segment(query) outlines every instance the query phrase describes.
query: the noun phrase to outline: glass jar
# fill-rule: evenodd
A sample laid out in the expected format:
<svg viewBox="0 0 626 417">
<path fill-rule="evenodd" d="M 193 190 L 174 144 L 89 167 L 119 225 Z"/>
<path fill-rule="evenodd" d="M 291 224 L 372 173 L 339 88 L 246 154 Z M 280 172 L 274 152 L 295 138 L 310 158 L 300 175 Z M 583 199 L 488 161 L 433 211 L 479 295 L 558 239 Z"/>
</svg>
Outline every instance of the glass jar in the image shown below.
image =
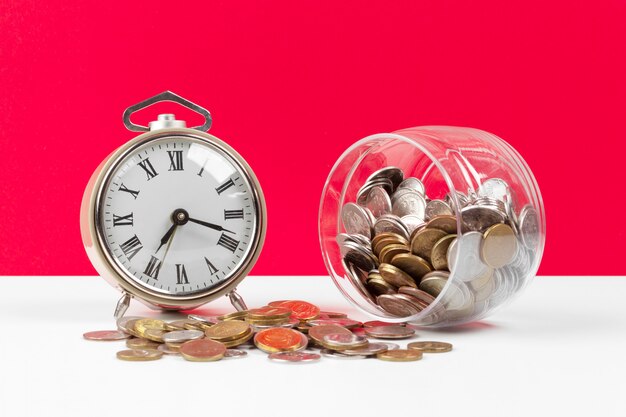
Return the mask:
<svg viewBox="0 0 626 417">
<path fill-rule="evenodd" d="M 506 142 L 490 133 L 472 128 L 432 126 L 410 128 L 390 133 L 373 135 L 360 140 L 343 153 L 331 170 L 323 191 L 319 214 L 319 234 L 322 253 L 328 272 L 342 294 L 356 307 L 373 318 L 390 322 L 408 322 L 421 326 L 450 326 L 477 320 L 484 317 L 519 294 L 535 275 L 543 253 L 545 241 L 545 213 L 539 188 L 531 170 L 519 154 Z"/>
</svg>

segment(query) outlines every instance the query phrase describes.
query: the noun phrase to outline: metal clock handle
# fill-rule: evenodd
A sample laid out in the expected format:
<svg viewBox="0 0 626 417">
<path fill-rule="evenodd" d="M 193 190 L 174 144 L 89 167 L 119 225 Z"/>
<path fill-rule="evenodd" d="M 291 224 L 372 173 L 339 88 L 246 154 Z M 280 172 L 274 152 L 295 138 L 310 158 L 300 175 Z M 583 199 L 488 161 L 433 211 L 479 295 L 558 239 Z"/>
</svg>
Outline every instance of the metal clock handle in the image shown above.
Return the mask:
<svg viewBox="0 0 626 417">
<path fill-rule="evenodd" d="M 203 125 L 190 128 L 202 131 L 208 131 L 212 124 L 212 119 L 209 111 L 202 107 L 170 91 L 166 91 L 156 95 L 127 108 L 124 112 L 123 117 L 123 122 L 127 129 L 131 131 L 142 132 L 149 131 L 150 127 L 135 124 L 131 122 L 130 118 L 133 113 L 159 102 L 169 101 L 177 103 L 191 110 L 196 112 L 204 117 L 205 121 Z"/>
<path fill-rule="evenodd" d="M 243 299 L 236 291 L 236 289 L 235 289 L 230 292 L 226 295 L 229 297 L 230 301 L 233 306 L 238 311 L 244 311 L 248 309 Z"/>
</svg>

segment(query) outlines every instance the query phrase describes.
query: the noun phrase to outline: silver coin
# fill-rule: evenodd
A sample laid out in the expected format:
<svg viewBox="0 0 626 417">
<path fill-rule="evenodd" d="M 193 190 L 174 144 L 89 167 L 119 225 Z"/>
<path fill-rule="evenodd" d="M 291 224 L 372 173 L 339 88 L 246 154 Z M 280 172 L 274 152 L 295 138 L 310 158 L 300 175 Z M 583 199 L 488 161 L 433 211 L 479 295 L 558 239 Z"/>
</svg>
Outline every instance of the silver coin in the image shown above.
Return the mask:
<svg viewBox="0 0 626 417">
<path fill-rule="evenodd" d="M 482 280 L 475 280 L 469 283 L 468 282 L 468 287 L 473 294 L 475 304 L 479 304 L 482 303 L 491 297 L 496 288 L 494 279 L 493 278 L 494 274 L 491 270 L 491 274 L 487 275 L 488 279 L 487 281 Z"/>
<path fill-rule="evenodd" d="M 402 170 L 396 167 L 389 166 L 381 169 L 377 171 L 370 175 L 366 181 L 367 182 L 371 182 L 375 180 L 384 179 L 389 179 L 393 185 L 393 189 L 397 188 L 403 180 L 404 175 Z"/>
<path fill-rule="evenodd" d="M 399 184 L 398 189 L 407 188 L 414 190 L 418 192 L 422 195 L 425 195 L 425 188 L 423 183 L 418 179 L 413 177 L 409 177 L 403 181 Z"/>
<path fill-rule="evenodd" d="M 394 201 L 392 208 L 392 213 L 397 216 L 401 217 L 409 215 L 414 215 L 424 219 L 425 215 L 426 202 L 423 196 L 416 192 L 411 193 L 404 193 Z"/>
<path fill-rule="evenodd" d="M 387 348 L 387 350 L 396 350 L 400 349 L 400 345 L 399 345 L 395 343 L 388 342 L 384 342 L 380 341 L 382 342 L 376 342 L 376 344 L 378 344 L 385 345 Z"/>
<path fill-rule="evenodd" d="M 163 334 L 162 338 L 165 343 L 182 343 L 187 341 L 192 340 L 200 339 L 204 337 L 204 332 L 197 330 L 176 330 L 178 331 L 173 331 Z"/>
<path fill-rule="evenodd" d="M 347 262 L 345 263 L 350 263 L 365 271 L 368 271 L 377 267 L 378 265 L 378 261 L 376 257 L 369 251 L 364 247 L 353 244 L 346 242 L 343 247 L 340 248 L 343 258 Z"/>
<path fill-rule="evenodd" d="M 414 231 L 425 226 L 427 224 L 421 218 L 415 215 L 402 216 L 401 220 L 408 232 L 410 237 Z"/>
<path fill-rule="evenodd" d="M 519 228 L 522 242 L 526 248 L 533 250 L 537 249 L 540 241 L 539 232 L 539 223 L 537 211 L 532 205 L 526 205 L 521 210 L 519 218 Z"/>
<path fill-rule="evenodd" d="M 341 214 L 344 227 L 348 234 L 360 234 L 368 238 L 371 238 L 371 232 L 372 228 L 371 219 L 362 207 L 354 203 L 348 203 L 343 206 Z"/>
<path fill-rule="evenodd" d="M 367 182 L 358 190 L 356 199 L 357 203 L 361 206 L 365 206 L 368 195 L 372 188 L 377 187 L 381 187 L 385 190 L 390 194 L 393 192 L 393 184 L 391 180 L 386 178 L 381 178 L 370 182 Z"/>
<path fill-rule="evenodd" d="M 372 214 L 376 218 L 391 212 L 391 202 L 388 193 L 381 187 L 373 187 L 369 193 L 366 200 L 366 207 Z"/>
<path fill-rule="evenodd" d="M 482 276 L 487 273 L 490 267 L 483 262 L 480 255 L 480 250 L 484 236 L 479 232 L 468 232 L 457 238 L 448 246 L 447 257 L 449 267 L 456 277 L 462 281 L 471 281 L 477 277 Z"/>
<path fill-rule="evenodd" d="M 213 325 L 219 322 L 220 321 L 216 318 L 218 317 L 209 316 L 205 316 L 193 314 L 188 314 L 188 319 L 192 320 Z"/>
<path fill-rule="evenodd" d="M 365 298 L 369 300 L 374 303 L 375 301 L 374 297 L 368 291 L 364 284 L 364 279 L 367 279 L 367 274 L 355 268 L 353 264 L 344 261 L 343 259 L 342 262 L 347 277 L 350 281 L 355 289 Z"/>
<path fill-rule="evenodd" d="M 429 201 L 426 205 L 425 210 L 425 218 L 429 219 L 436 216 L 445 215 L 453 215 L 454 213 L 449 205 L 445 201 L 441 200 L 434 199 Z"/>
<path fill-rule="evenodd" d="M 374 225 L 374 231 L 376 235 L 387 232 L 395 233 L 400 235 L 404 237 L 409 241 L 409 233 L 406 227 L 402 222 L 400 218 L 392 214 L 388 214 L 383 216 L 379 217 Z"/>
<path fill-rule="evenodd" d="M 322 349 L 320 352 L 321 355 L 325 357 L 336 359 L 367 359 L 368 357 L 369 356 L 361 355 L 347 355 L 340 352 L 327 349 Z"/>
<path fill-rule="evenodd" d="M 463 222 L 466 228 L 471 231 L 483 231 L 494 224 L 506 222 L 506 215 L 501 211 L 495 208 L 488 206 L 471 205 L 464 208 L 461 211 Z"/>
<path fill-rule="evenodd" d="M 329 345 L 344 348 L 356 348 L 364 345 L 368 341 L 363 337 L 353 334 L 334 333 L 323 336 L 324 342 L 328 343 Z"/>
<path fill-rule="evenodd" d="M 268 357 L 270 360 L 287 363 L 309 363 L 317 361 L 322 357 L 318 354 L 313 352 L 303 351 L 297 352 L 279 352 L 271 353 Z"/>
<path fill-rule="evenodd" d="M 464 207 L 468 205 L 470 202 L 470 200 L 468 196 L 458 191 L 455 191 L 454 194 L 459 204 L 459 209 Z M 453 198 L 452 197 L 453 194 L 450 193 L 446 194 L 445 199 L 446 203 L 454 210 L 456 204 Z"/>
<path fill-rule="evenodd" d="M 375 342 L 377 343 L 370 343 L 366 346 L 361 348 L 355 349 L 350 349 L 342 350 L 341 353 L 345 355 L 370 356 L 376 355 L 390 350 L 387 344 L 381 343 Z"/>
<path fill-rule="evenodd" d="M 495 199 L 503 202 L 509 200 L 507 201 L 511 201 L 510 188 L 506 181 L 499 178 L 490 178 L 480 184 L 477 191 L 477 195 L 480 197 L 486 197 Z"/>
<path fill-rule="evenodd" d="M 238 349 L 227 349 L 224 355 L 224 358 L 242 358 L 247 356 L 248 354 L 246 351 Z"/>
<path fill-rule="evenodd" d="M 161 344 L 157 346 L 157 350 L 161 351 L 162 352 L 167 355 L 171 355 L 175 356 L 180 355 L 180 352 L 178 351 L 173 350 L 168 346 L 165 344 Z"/>
<path fill-rule="evenodd" d="M 129 321 L 134 320 L 142 319 L 142 317 L 136 316 L 125 316 L 118 319 L 116 325 L 117 323 L 117 326 L 118 330 L 123 331 L 123 332 L 128 334 L 132 334 L 130 330 L 126 326 Z"/>
<path fill-rule="evenodd" d="M 466 284 L 461 281 L 449 281 L 449 284 L 442 296 L 442 302 L 448 312 L 451 310 L 465 310 L 474 305 L 474 296 Z"/>
</svg>

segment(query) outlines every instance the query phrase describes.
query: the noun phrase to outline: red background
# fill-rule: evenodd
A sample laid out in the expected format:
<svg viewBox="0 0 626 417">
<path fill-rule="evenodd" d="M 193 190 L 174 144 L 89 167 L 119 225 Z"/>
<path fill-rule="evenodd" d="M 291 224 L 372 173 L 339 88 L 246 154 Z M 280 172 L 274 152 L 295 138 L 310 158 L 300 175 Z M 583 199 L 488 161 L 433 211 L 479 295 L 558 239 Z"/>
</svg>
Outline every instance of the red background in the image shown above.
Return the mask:
<svg viewBox="0 0 626 417">
<path fill-rule="evenodd" d="M 533 169 L 542 191 L 547 212 L 548 240 L 540 274 L 608 275 L 626 273 L 622 262 L 626 229 L 622 219 L 626 193 L 620 188 L 624 181 L 626 70 L 626 4 L 623 0 L 584 2 L 555 1 L 491 2 L 443 1 L 271 1 L 125 2 L 0 1 L 0 180 L 0 274 L 95 274 L 81 245 L 78 216 L 82 192 L 93 170 L 111 151 L 135 135 L 123 128 L 121 116 L 125 107 L 168 89 L 209 108 L 215 121 L 211 132 L 237 148 L 256 171 L 266 194 L 270 227 L 265 248 L 253 274 L 325 274 L 317 237 L 317 211 L 322 187 L 333 162 L 352 142 L 370 134 L 429 124 L 472 126 L 496 133 L 517 148 Z"/>
</svg>

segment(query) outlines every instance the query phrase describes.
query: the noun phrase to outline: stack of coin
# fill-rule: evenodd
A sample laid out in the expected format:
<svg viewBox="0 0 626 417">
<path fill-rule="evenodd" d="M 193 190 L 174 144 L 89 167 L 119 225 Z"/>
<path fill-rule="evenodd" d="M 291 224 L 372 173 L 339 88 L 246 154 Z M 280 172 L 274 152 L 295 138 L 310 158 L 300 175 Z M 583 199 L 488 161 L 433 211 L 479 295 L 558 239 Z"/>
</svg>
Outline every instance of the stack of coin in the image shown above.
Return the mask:
<svg viewBox="0 0 626 417">
<path fill-rule="evenodd" d="M 346 276 L 365 301 L 389 316 L 407 318 L 429 309 L 420 319 L 420 324 L 439 324 L 478 318 L 488 310 L 500 304 L 518 290 L 530 275 L 534 267 L 534 255 L 539 242 L 537 213 L 531 204 L 524 206 L 517 216 L 512 189 L 504 180 L 497 178 L 485 179 L 475 191 L 470 190 L 467 195 L 457 191 L 437 199 L 429 199 L 424 185 L 418 178 L 406 178 L 400 168 L 386 167 L 372 174 L 356 194 L 356 202 L 348 202 L 342 208 L 341 216 L 345 232 L 338 235 L 337 239 Z"/>
<path fill-rule="evenodd" d="M 376 358 L 389 361 L 409 361 L 421 359 L 421 352 L 444 352 L 452 346 L 438 342 L 409 343 L 406 349 L 401 349 L 398 344 L 384 341 L 414 338 L 415 330 L 403 323 L 397 324 L 375 321 L 363 323 L 349 318 L 343 313 L 322 311 L 316 306 L 303 300 L 280 300 L 258 308 L 212 317 L 191 314 L 187 318 L 168 322 L 153 318 L 133 317 L 123 317 L 117 321 L 117 330 L 89 332 L 83 335 L 86 340 L 113 341 L 125 340 L 128 348 L 117 353 L 118 359 L 129 361 L 150 361 L 160 359 L 165 355 L 179 356 L 188 361 L 199 362 L 215 361 L 225 358 L 240 358 L 248 356 L 246 350 L 256 348 L 267 354 L 272 361 L 287 363 L 304 363 L 318 361 L 321 356 L 354 359 Z"/>
</svg>

